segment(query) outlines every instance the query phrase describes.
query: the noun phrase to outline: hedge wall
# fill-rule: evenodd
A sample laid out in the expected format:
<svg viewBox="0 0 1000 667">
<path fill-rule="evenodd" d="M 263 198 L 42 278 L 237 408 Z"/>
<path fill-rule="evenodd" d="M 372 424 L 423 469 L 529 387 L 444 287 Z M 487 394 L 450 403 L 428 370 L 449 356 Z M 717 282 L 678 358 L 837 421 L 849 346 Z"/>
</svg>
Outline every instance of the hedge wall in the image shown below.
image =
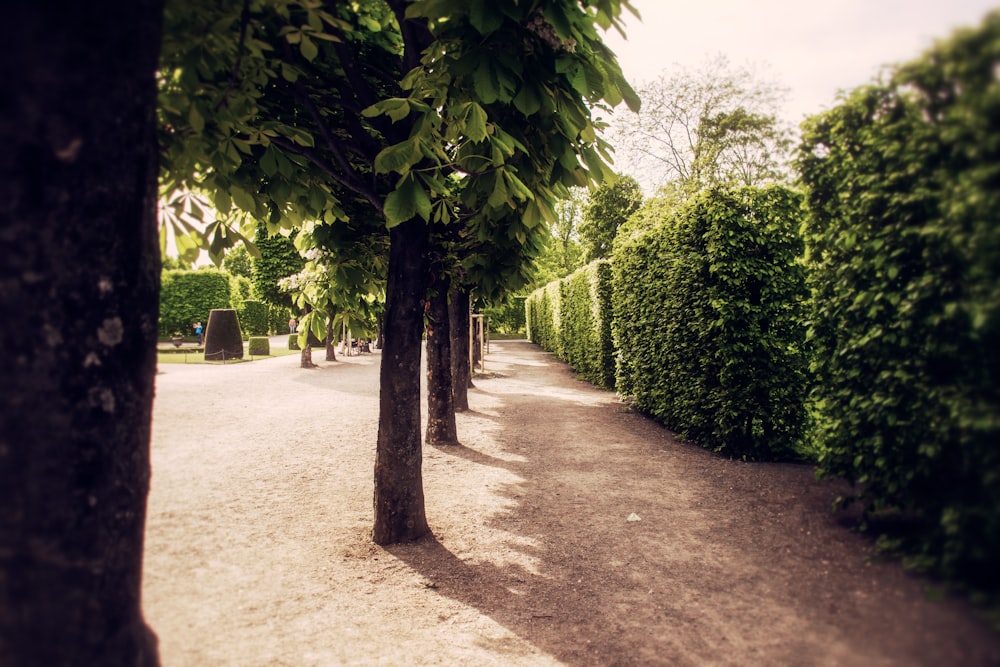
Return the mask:
<svg viewBox="0 0 1000 667">
<path fill-rule="evenodd" d="M 807 292 L 800 254 L 801 198 L 786 188 L 773 187 L 704 191 L 654 226 L 622 237 L 616 244 L 613 260 L 614 339 L 618 350 L 618 391 L 633 398 L 637 407 L 660 420 L 678 433 L 714 450 L 749 459 L 781 459 L 797 457 L 806 422 L 804 396 L 806 392 L 803 307 Z"/>
<path fill-rule="evenodd" d="M 206 326 L 211 309 L 230 307 L 230 286 L 228 274 L 214 270 L 187 271 L 183 270 L 167 270 L 162 273 L 161 282 L 159 332 L 160 337 L 170 336 L 176 330 L 187 336 L 193 335 L 192 323 L 200 320 Z"/>
<path fill-rule="evenodd" d="M 537 344 L 545 350 L 555 353 L 558 357 L 563 358 L 560 331 L 560 310 L 561 302 L 559 281 L 554 281 L 531 293 L 526 300 L 526 323 L 529 340 Z"/>
<path fill-rule="evenodd" d="M 920 565 L 996 588 L 995 566 L 1000 560 L 1000 325 L 1000 100 L 995 64 L 1000 56 L 1000 14 L 994 12 L 979 30 L 963 31 L 918 60 L 900 69 L 888 83 L 858 89 L 833 109 L 806 122 L 799 166 L 808 192 L 810 216 L 807 233 L 815 309 L 811 331 L 821 468 L 855 482 L 869 512 L 893 511 L 910 524 L 910 537 L 895 542 Z"/>
<path fill-rule="evenodd" d="M 249 300 L 245 300 L 241 307 L 237 309 L 242 330 L 244 337 L 255 336 L 267 336 L 269 332 L 269 306 L 259 301 Z"/>
<path fill-rule="evenodd" d="M 615 356 L 611 332 L 611 274 L 610 260 L 597 260 L 560 280 L 560 339 L 563 345 L 563 358 L 585 379 L 600 387 L 614 390 Z"/>
</svg>

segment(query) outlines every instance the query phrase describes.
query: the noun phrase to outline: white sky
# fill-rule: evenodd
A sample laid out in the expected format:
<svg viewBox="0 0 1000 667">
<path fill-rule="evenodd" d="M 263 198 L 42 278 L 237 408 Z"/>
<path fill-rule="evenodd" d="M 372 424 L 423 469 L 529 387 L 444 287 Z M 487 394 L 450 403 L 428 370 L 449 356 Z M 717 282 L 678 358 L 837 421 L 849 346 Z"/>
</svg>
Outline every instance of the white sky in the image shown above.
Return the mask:
<svg viewBox="0 0 1000 667">
<path fill-rule="evenodd" d="M 796 125 L 804 118 L 833 105 L 838 90 L 854 88 L 871 80 L 883 65 L 909 61 L 960 26 L 977 25 L 989 10 L 1000 6 L 996 0 L 827 0 L 820 2 L 805 0 L 632 0 L 642 17 L 642 22 L 626 12 L 627 42 L 611 29 L 603 39 L 616 52 L 626 77 L 633 86 L 655 78 L 675 63 L 694 68 L 716 53 L 726 54 L 733 64 L 768 65 L 768 76 L 790 89 L 784 112 L 785 119 Z"/>
</svg>

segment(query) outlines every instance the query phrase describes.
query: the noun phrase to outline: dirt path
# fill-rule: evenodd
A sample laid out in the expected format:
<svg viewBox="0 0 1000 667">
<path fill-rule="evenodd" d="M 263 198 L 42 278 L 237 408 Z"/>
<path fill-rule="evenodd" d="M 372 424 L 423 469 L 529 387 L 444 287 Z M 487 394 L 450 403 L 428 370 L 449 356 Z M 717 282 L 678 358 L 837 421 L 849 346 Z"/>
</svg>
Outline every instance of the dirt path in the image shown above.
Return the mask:
<svg viewBox="0 0 1000 667">
<path fill-rule="evenodd" d="M 153 432 L 153 477 L 146 545 L 144 607 L 167 667 L 213 665 L 764 665 L 1000 665 L 1000 639 L 960 601 L 929 602 L 922 582 L 894 564 L 871 562 L 869 546 L 828 512 L 839 485 L 816 482 L 806 466 L 735 463 L 674 440 L 668 432 L 638 415 L 626 412 L 614 396 L 575 379 L 566 367 L 524 341 L 494 342 L 487 368 L 500 376 L 481 380 L 470 396 L 472 412 L 458 416 L 461 447 L 425 448 L 424 481 L 433 539 L 383 550 L 369 543 L 377 412 L 378 354 L 351 358 L 310 371 L 299 370 L 297 355 L 225 367 L 165 365 L 158 377 Z"/>
</svg>

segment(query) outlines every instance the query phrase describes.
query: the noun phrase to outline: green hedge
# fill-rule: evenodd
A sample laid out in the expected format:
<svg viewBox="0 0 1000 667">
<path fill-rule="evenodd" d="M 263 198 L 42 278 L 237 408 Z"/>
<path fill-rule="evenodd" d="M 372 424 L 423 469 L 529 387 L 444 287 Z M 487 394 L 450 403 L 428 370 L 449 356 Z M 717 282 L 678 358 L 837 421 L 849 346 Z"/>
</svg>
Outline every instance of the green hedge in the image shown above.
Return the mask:
<svg viewBox="0 0 1000 667">
<path fill-rule="evenodd" d="M 261 302 L 252 300 L 246 300 L 238 310 L 240 322 L 244 336 L 267 336 L 269 332 L 269 306 Z"/>
<path fill-rule="evenodd" d="M 806 424 L 804 328 L 802 305 L 808 295 L 800 259 L 802 244 L 799 234 L 801 197 L 784 187 L 704 191 L 656 225 L 624 236 L 614 247 L 614 331 L 618 354 L 618 392 L 632 397 L 639 409 L 653 415 L 678 433 L 714 450 L 749 459 L 783 459 L 797 457 Z"/>
<path fill-rule="evenodd" d="M 526 323 L 529 340 L 537 344 L 545 350 L 555 353 L 558 357 L 563 358 L 563 352 L 560 333 L 560 308 L 561 302 L 559 281 L 554 281 L 530 293 L 525 303 L 526 313 Z"/>
<path fill-rule="evenodd" d="M 585 379 L 598 386 L 614 390 L 615 356 L 611 332 L 612 309 L 611 300 L 611 266 L 609 260 L 596 260 L 560 281 L 561 316 L 560 321 L 560 338 L 563 342 L 563 358 Z"/>
<path fill-rule="evenodd" d="M 197 271 L 175 270 L 167 270 L 162 273 L 161 282 L 159 333 L 161 337 L 169 336 L 176 330 L 187 336 L 193 335 L 192 324 L 199 320 L 206 326 L 211 309 L 228 308 L 230 304 L 230 287 L 228 274 L 210 269 Z"/>
<path fill-rule="evenodd" d="M 289 308 L 268 304 L 268 326 L 269 334 L 280 334 L 289 332 L 288 322 L 292 316 L 292 312 Z"/>
<path fill-rule="evenodd" d="M 799 166 L 808 191 L 810 216 L 807 233 L 815 310 L 811 329 L 821 468 L 854 482 L 869 513 L 892 511 L 910 524 L 910 536 L 893 542 L 919 565 L 984 586 L 996 587 L 995 566 L 1000 560 L 1000 189 L 1000 107 L 995 64 L 1000 56 L 1000 13 L 993 13 L 979 30 L 963 31 L 920 59 L 901 68 L 888 83 L 857 89 L 837 107 L 806 122 Z"/>
</svg>

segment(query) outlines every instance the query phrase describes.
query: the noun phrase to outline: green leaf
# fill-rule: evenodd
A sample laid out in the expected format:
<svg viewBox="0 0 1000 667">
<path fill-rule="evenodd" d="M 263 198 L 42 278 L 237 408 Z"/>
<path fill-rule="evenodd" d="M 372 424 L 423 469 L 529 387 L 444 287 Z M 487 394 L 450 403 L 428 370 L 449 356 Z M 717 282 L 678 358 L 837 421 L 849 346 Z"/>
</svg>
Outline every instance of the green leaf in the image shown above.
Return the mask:
<svg viewBox="0 0 1000 667">
<path fill-rule="evenodd" d="M 264 151 L 259 163 L 262 170 L 266 176 L 273 177 L 278 171 L 278 165 L 273 151 L 269 148 Z"/>
<path fill-rule="evenodd" d="M 422 155 L 416 138 L 412 138 L 384 149 L 376 156 L 375 163 L 376 173 L 381 174 L 395 172 L 405 176 L 411 167 L 421 159 Z"/>
<path fill-rule="evenodd" d="M 516 108 L 522 113 L 527 116 L 531 116 L 539 111 L 541 107 L 541 99 L 533 85 L 526 82 L 522 84 L 518 93 L 513 100 Z"/>
<path fill-rule="evenodd" d="M 232 186 L 230 189 L 232 198 L 236 205 L 241 209 L 249 213 L 255 212 L 256 208 L 256 202 L 253 196 L 249 194 L 246 190 L 236 186 Z"/>
<path fill-rule="evenodd" d="M 390 98 L 374 104 L 362 110 L 361 115 L 365 117 L 375 117 L 381 115 L 388 115 L 393 122 L 397 122 L 409 115 L 411 108 L 411 101 L 405 98 Z"/>
<path fill-rule="evenodd" d="M 496 74 L 492 65 L 488 60 L 482 59 L 476 69 L 474 76 L 474 87 L 476 94 L 484 104 L 491 104 L 497 100 L 500 92 L 498 86 Z"/>
<path fill-rule="evenodd" d="M 477 143 L 485 139 L 487 135 L 487 114 L 479 104 L 472 101 L 466 121 L 465 132 L 469 139 Z"/>
<path fill-rule="evenodd" d="M 222 189 L 219 189 L 214 192 L 213 202 L 217 211 L 223 215 L 226 215 L 231 211 L 232 205 L 230 194 L 226 191 Z"/>
<path fill-rule="evenodd" d="M 300 51 L 304 58 L 311 62 L 315 60 L 318 55 L 318 46 L 307 36 L 303 34 L 300 44 Z"/>
<path fill-rule="evenodd" d="M 414 195 L 414 199 L 416 206 L 416 212 L 424 221 L 429 221 L 431 213 L 431 201 L 426 191 L 419 182 L 413 180 Z"/>
<path fill-rule="evenodd" d="M 497 30 L 503 23 L 503 15 L 497 7 L 497 3 L 493 1 L 473 1 L 469 9 L 469 18 L 470 22 L 480 34 L 487 35 Z"/>
<path fill-rule="evenodd" d="M 403 179 L 397 187 L 386 199 L 384 210 L 387 226 L 391 228 L 418 215 L 426 221 L 430 219 L 431 209 L 431 202 L 427 193 L 420 183 L 411 176 Z"/>
<path fill-rule="evenodd" d="M 188 116 L 188 120 L 193 130 L 199 134 L 203 132 L 205 123 L 204 119 L 196 105 L 192 104 Z"/>
<path fill-rule="evenodd" d="M 416 204 L 413 191 L 409 188 L 401 187 L 395 190 L 386 197 L 384 207 L 384 211 L 387 227 L 390 228 L 407 221 L 413 218 L 416 214 Z"/>
</svg>

